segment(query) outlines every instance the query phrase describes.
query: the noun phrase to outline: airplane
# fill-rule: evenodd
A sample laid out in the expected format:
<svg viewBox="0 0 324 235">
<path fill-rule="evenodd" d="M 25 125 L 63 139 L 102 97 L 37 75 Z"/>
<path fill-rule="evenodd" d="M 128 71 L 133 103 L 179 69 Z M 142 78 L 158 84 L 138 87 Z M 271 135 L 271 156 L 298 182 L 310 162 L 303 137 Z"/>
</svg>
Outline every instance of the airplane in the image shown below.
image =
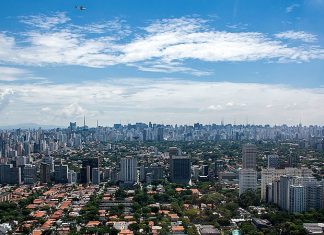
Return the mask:
<svg viewBox="0 0 324 235">
<path fill-rule="evenodd" d="M 82 6 L 75 6 L 75 8 L 81 11 L 86 10 L 86 8 L 85 7 L 81 5 Z"/>
</svg>

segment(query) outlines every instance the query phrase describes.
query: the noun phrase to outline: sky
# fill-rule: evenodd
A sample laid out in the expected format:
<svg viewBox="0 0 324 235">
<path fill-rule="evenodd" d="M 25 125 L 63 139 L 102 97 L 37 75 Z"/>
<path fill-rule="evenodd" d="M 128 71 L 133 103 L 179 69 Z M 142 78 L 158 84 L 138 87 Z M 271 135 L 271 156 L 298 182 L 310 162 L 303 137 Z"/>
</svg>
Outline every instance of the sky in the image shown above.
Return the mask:
<svg viewBox="0 0 324 235">
<path fill-rule="evenodd" d="M 106 126 L 115 123 L 153 122 L 166 124 L 219 123 L 223 120 L 226 123 L 246 124 L 295 125 L 299 123 L 307 125 L 324 125 L 324 0 L 283 1 L 275 0 L 142 0 L 69 0 L 46 1 L 42 0 L 10 0 L 2 3 L 0 14 L 0 126 L 27 123 L 67 126 L 71 120 L 81 125 L 85 115 L 88 126 L 95 126 L 98 119 L 100 125 Z M 87 9 L 80 12 L 79 5 Z"/>
</svg>

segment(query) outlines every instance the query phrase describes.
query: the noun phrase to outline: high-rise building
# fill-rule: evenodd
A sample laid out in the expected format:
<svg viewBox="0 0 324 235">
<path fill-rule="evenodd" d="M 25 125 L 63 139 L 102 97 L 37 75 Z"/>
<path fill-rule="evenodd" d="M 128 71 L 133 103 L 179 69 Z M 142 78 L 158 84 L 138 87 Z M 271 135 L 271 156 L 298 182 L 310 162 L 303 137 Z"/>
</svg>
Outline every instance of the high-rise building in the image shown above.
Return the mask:
<svg viewBox="0 0 324 235">
<path fill-rule="evenodd" d="M 152 164 L 149 169 L 152 174 L 152 181 L 162 180 L 164 176 L 164 172 L 163 167 L 156 164 Z"/>
<path fill-rule="evenodd" d="M 323 196 L 324 190 L 322 182 L 318 181 L 311 181 L 305 183 L 306 193 L 306 210 L 316 209 L 317 210 L 323 209 Z"/>
<path fill-rule="evenodd" d="M 288 156 L 288 166 L 291 167 L 297 167 L 297 166 L 299 162 L 299 156 L 295 155 L 292 155 L 292 154 Z"/>
<path fill-rule="evenodd" d="M 95 168 L 99 168 L 99 158 L 95 157 L 97 158 L 88 158 L 83 160 L 82 163 L 82 168 L 80 169 L 79 182 L 82 183 L 90 183 L 92 178 L 92 169 Z"/>
<path fill-rule="evenodd" d="M 87 171 L 87 167 L 83 167 L 80 169 L 79 176 L 78 174 L 79 178 L 78 179 L 79 183 L 83 184 L 90 183 L 88 182 Z"/>
<path fill-rule="evenodd" d="M 239 174 L 239 195 L 243 194 L 245 192 L 249 189 L 254 190 L 254 192 L 257 188 L 257 174 L 256 170 L 252 169 L 240 169 Z"/>
<path fill-rule="evenodd" d="M 54 160 L 52 156 L 46 155 L 48 156 L 46 156 L 42 158 L 42 162 L 48 164 L 50 168 L 50 172 L 54 172 Z"/>
<path fill-rule="evenodd" d="M 68 166 L 66 165 L 55 165 L 54 169 L 54 173 L 55 183 L 68 183 Z"/>
<path fill-rule="evenodd" d="M 170 176 L 171 182 L 183 184 L 188 184 L 191 178 L 191 162 L 189 157 L 187 156 L 171 156 L 170 163 Z"/>
<path fill-rule="evenodd" d="M 289 204 L 288 211 L 294 213 L 298 212 L 300 213 L 305 211 L 306 207 L 305 191 L 305 187 L 301 185 L 290 185 L 289 188 Z"/>
<path fill-rule="evenodd" d="M 157 130 L 157 141 L 163 141 L 164 131 L 163 127 L 158 127 Z"/>
<path fill-rule="evenodd" d="M 87 165 L 86 168 L 86 183 L 89 183 L 87 184 L 91 183 L 92 175 L 92 169 L 90 165 Z"/>
<path fill-rule="evenodd" d="M 256 163 L 256 159 L 257 149 L 255 145 L 251 144 L 244 144 L 242 150 L 242 164 L 243 168 L 239 170 L 239 195 L 240 195 L 249 189 L 254 190 L 256 190 L 257 186 L 257 178 Z"/>
<path fill-rule="evenodd" d="M 215 177 L 219 177 L 219 173 L 223 171 L 224 169 L 224 161 L 219 159 L 215 161 Z"/>
<path fill-rule="evenodd" d="M 209 170 L 209 169 L 208 165 L 203 165 L 202 168 L 202 176 L 208 176 Z"/>
<path fill-rule="evenodd" d="M 15 167 L 11 164 L 0 164 L 0 184 L 20 184 L 22 183 L 21 172 L 21 168 L 19 167 Z"/>
<path fill-rule="evenodd" d="M 268 202 L 272 202 L 278 205 L 283 210 L 294 213 L 297 212 L 303 212 L 307 210 L 314 209 L 323 209 L 323 188 L 322 181 L 317 181 L 315 177 L 304 177 L 288 175 L 280 176 L 280 180 L 276 179 L 271 183 L 267 185 L 267 198 Z"/>
<path fill-rule="evenodd" d="M 31 164 L 27 164 L 22 168 L 23 174 L 23 179 L 25 184 L 32 184 L 36 183 L 36 175 L 37 169 L 36 171 L 36 166 Z"/>
<path fill-rule="evenodd" d="M 147 167 L 143 164 L 138 168 L 140 169 L 139 172 L 139 178 L 140 182 L 144 182 L 146 177 L 147 169 Z"/>
<path fill-rule="evenodd" d="M 92 168 L 92 184 L 100 184 L 100 172 L 99 168 Z"/>
<path fill-rule="evenodd" d="M 257 149 L 255 145 L 253 144 L 244 144 L 242 150 L 242 164 L 243 169 L 256 169 L 256 161 Z"/>
<path fill-rule="evenodd" d="M 266 162 L 268 162 L 267 167 L 270 168 L 277 168 L 275 169 L 279 168 L 279 156 L 277 155 L 268 155 L 267 158 L 268 161 Z"/>
<path fill-rule="evenodd" d="M 68 175 L 68 183 L 71 184 L 75 184 L 77 181 L 77 173 L 75 171 L 71 170 L 69 170 Z"/>
<path fill-rule="evenodd" d="M 24 142 L 24 155 L 29 156 L 31 152 L 31 147 L 29 142 Z"/>
<path fill-rule="evenodd" d="M 70 130 L 70 132 L 75 132 L 77 128 L 77 126 L 76 122 L 70 122 L 69 128 Z"/>
<path fill-rule="evenodd" d="M 120 166 L 120 173 L 119 177 L 121 182 L 125 184 L 133 184 L 137 182 L 137 158 L 132 156 L 127 156 L 122 158 L 121 157 Z"/>
<path fill-rule="evenodd" d="M 49 164 L 42 162 L 40 165 L 40 182 L 43 183 L 49 183 L 50 181 L 50 170 L 51 166 Z"/>
<path fill-rule="evenodd" d="M 292 185 L 292 178 L 291 176 L 283 175 L 285 176 L 280 176 L 279 187 L 279 207 L 284 210 L 289 211 L 289 201 L 290 185 Z"/>
<path fill-rule="evenodd" d="M 261 172 L 261 198 L 262 200 L 266 200 L 266 187 L 271 183 L 276 180 L 279 180 L 280 176 L 286 175 L 304 177 L 308 177 L 312 176 L 312 170 L 307 168 L 286 168 L 282 169 L 268 168 L 263 168 Z"/>
<path fill-rule="evenodd" d="M 28 158 L 25 156 L 17 156 L 16 161 L 16 166 L 23 166 L 27 164 L 28 162 Z"/>
</svg>

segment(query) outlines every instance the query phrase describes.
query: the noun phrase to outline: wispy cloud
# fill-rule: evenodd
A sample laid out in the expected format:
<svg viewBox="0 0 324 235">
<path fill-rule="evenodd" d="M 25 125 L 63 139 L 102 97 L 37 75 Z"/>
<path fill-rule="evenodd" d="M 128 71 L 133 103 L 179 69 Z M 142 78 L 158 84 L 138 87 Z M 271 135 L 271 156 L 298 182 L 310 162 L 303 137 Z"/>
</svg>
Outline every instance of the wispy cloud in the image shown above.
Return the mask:
<svg viewBox="0 0 324 235">
<path fill-rule="evenodd" d="M 293 4 L 291 5 L 286 8 L 286 12 L 289 13 L 293 11 L 297 8 L 301 6 L 298 4 Z"/>
<path fill-rule="evenodd" d="M 42 80 L 44 81 L 47 79 L 40 77 L 38 77 L 34 75 L 28 70 L 19 68 L 3 66 L 0 66 L 0 82 L 14 82 L 18 81 L 33 82 Z"/>
<path fill-rule="evenodd" d="M 14 81 L 22 79 L 28 74 L 28 71 L 24 70 L 25 69 L 20 69 L 12 67 L 10 67 L 0 66 L 0 81 Z"/>
<path fill-rule="evenodd" d="M 280 32 L 282 33 L 275 34 L 275 37 L 282 39 L 300 40 L 305 42 L 310 43 L 317 41 L 317 39 L 316 35 L 302 31 L 286 31 L 284 32 Z"/>
<path fill-rule="evenodd" d="M 125 26 L 125 22 L 117 19 L 110 22 L 77 26 L 70 23 L 68 17 L 63 13 L 57 13 L 53 16 L 34 16 L 25 18 L 24 22 L 34 27 L 34 28 L 15 37 L 7 32 L 0 33 L 0 62 L 5 63 L 43 66 L 48 65 L 77 65 L 91 67 L 106 67 L 121 64 L 128 66 L 134 66 L 143 71 L 160 72 L 177 72 L 190 73 L 194 75 L 200 75 L 209 74 L 209 71 L 201 71 L 193 66 L 189 66 L 187 62 L 191 60 L 214 62 L 268 61 L 275 62 L 300 62 L 324 58 L 324 49 L 314 44 L 292 46 L 283 39 L 296 39 L 311 43 L 316 42 L 316 36 L 309 33 L 289 31 L 277 34 L 274 38 L 259 32 L 237 32 L 219 31 L 209 26 L 208 21 L 200 18 L 182 18 L 166 19 L 150 22 L 147 26 L 140 29 Z"/>
<path fill-rule="evenodd" d="M 59 25 L 63 24 L 71 20 L 69 19 L 71 18 L 67 17 L 66 13 L 62 12 L 57 12 L 50 16 L 42 14 L 41 15 L 37 15 L 25 16 L 20 17 L 20 22 L 21 22 L 30 26 L 42 29 L 46 29 L 47 30 Z"/>
</svg>

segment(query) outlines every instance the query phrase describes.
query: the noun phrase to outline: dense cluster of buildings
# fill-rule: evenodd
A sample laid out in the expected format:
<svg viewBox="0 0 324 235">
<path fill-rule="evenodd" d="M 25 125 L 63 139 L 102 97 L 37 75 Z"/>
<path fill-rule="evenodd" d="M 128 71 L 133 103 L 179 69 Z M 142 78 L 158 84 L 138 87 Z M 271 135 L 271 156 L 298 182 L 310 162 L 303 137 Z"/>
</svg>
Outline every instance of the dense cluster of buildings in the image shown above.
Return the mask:
<svg viewBox="0 0 324 235">
<path fill-rule="evenodd" d="M 266 202 L 277 204 L 282 209 L 291 212 L 303 212 L 312 209 L 316 209 L 318 210 L 323 208 L 324 180 L 318 180 L 312 176 L 313 173 L 311 169 L 305 168 L 286 167 L 286 168 L 279 169 L 279 156 L 275 155 L 268 155 L 268 167 L 261 170 L 261 199 Z M 256 170 L 257 166 L 256 162 L 257 152 L 256 146 L 252 144 L 245 144 L 242 149 L 242 167 L 239 172 L 239 193 L 240 195 L 249 190 L 256 191 L 258 187 L 258 173 Z"/>
<path fill-rule="evenodd" d="M 197 123 L 193 125 L 170 125 L 137 123 L 128 125 L 114 124 L 113 127 L 104 127 L 98 126 L 95 128 L 90 128 L 84 124 L 79 128 L 75 122 L 70 124 L 68 128 L 60 128 L 49 130 L 38 129 L 28 130 L 17 129 L 15 130 L 0 130 L 0 157 L 5 158 L 13 158 L 19 156 L 28 156 L 32 153 L 41 153 L 48 154 L 51 152 L 70 147 L 77 148 L 81 148 L 83 143 L 94 141 L 110 142 L 119 141 L 184 141 L 207 140 L 299 140 L 302 147 L 311 147 L 320 150 L 324 150 L 324 128 L 320 126 L 305 126 L 299 125 L 295 126 L 243 125 L 232 125 L 216 124 L 204 125 Z"/>
<path fill-rule="evenodd" d="M 42 196 L 29 205 L 34 218 L 48 221 L 43 224 L 25 220 L 24 224 L 31 224 L 38 230 L 45 231 L 47 226 L 59 230 L 59 215 L 79 217 L 80 207 L 87 205 L 92 194 L 99 190 L 106 190 L 100 205 L 100 221 L 90 221 L 85 227 L 110 224 L 118 230 L 132 233 L 128 228 L 134 220 L 131 210 L 134 193 L 134 186 L 146 187 L 151 194 L 164 194 L 163 183 L 175 183 L 176 193 L 189 189 L 196 193 L 198 182 L 218 182 L 225 188 L 238 191 L 240 196 L 249 190 L 255 193 L 260 188 L 262 201 L 278 205 L 281 209 L 292 213 L 323 209 L 324 196 L 324 180 L 314 177 L 314 168 L 310 169 L 301 163 L 296 155 L 280 156 L 269 151 L 261 153 L 256 146 L 261 142 L 252 140 L 285 140 L 277 143 L 287 145 L 289 149 L 311 147 L 310 153 L 316 149 L 320 149 L 323 144 L 323 128 L 298 126 L 294 127 L 281 126 L 277 127 L 261 126 L 207 125 L 196 124 L 192 126 L 174 126 L 138 123 L 134 125 L 116 125 L 109 127 L 88 128 L 87 126 L 77 127 L 76 123 L 71 123 L 69 128 L 48 130 L 22 130 L 0 131 L 0 189 L 4 189 L 10 185 L 17 185 L 42 189 Z M 168 141 L 171 140 L 189 141 L 194 140 L 245 140 L 241 150 L 241 160 L 236 156 L 215 154 L 223 141 L 215 142 L 214 152 L 208 152 L 202 149 L 194 150 L 191 154 L 169 144 L 161 152 L 155 145 L 146 145 L 137 141 Z M 161 211 L 152 216 L 160 214 L 169 219 L 173 234 L 183 234 L 184 227 L 175 211 L 166 205 L 153 205 Z M 15 196 L 12 190 L 1 190 L 0 201 L 12 201 Z M 115 199 L 118 188 L 127 188 L 127 200 Z M 203 204 L 188 205 L 188 208 L 203 211 L 213 205 Z M 121 204 L 124 208 L 122 221 L 113 211 Z M 203 234 L 216 229 L 197 224 L 197 229 Z M 256 227 L 268 226 L 261 220 L 253 219 Z M 151 224 L 150 229 L 157 232 L 162 228 L 156 224 Z M 85 195 L 87 200 L 79 202 L 72 199 Z M 105 182 L 109 182 L 113 187 L 107 189 Z M 45 210 L 46 205 L 51 205 L 52 210 Z M 247 221 L 243 214 L 238 220 Z M 263 164 L 264 168 L 258 164 L 261 160 Z M 229 141 L 242 144 L 242 142 Z M 155 186 L 151 189 L 153 181 Z M 68 210 L 61 208 L 67 206 Z"/>
<path fill-rule="evenodd" d="M 74 184 L 78 182 L 81 183 L 87 183 L 100 184 L 99 158 L 89 158 L 83 160 L 80 168 L 80 172 L 76 172 L 73 170 L 69 169 L 69 166 L 60 162 L 55 161 L 52 156 L 46 155 L 40 159 L 32 162 L 33 163 L 18 163 L 19 160 L 10 159 L 12 160 L 0 164 L 0 184 L 7 184 L 11 185 L 16 184 L 34 184 L 38 182 L 45 183 L 49 183 L 51 182 L 59 184 Z"/>
<path fill-rule="evenodd" d="M 302 212 L 314 209 L 318 210 L 323 208 L 324 180 L 318 180 L 312 176 L 312 171 L 307 168 L 286 168 L 282 169 L 270 168 L 266 169 L 262 169 L 261 176 L 261 196 L 264 201 L 276 204 L 284 210 L 291 212 Z"/>
</svg>

